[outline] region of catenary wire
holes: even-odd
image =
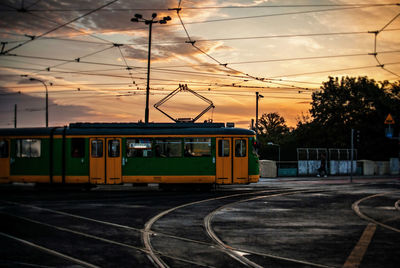
[[[103,8],[112,4],[119,0],[113,0],[99,7],[88,12],[69,21],[56,27],[41,34],[32,39],[26,41],[11,48],[10,48],[3,52],[3,54],[9,53],[9,52],[21,47],[31,42],[51,33],[58,30],[59,29],[64,27],[71,23],[72,23],[80,19],[97,11]]]

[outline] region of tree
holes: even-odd
[[[262,137],[269,141],[277,143],[281,140],[283,136],[289,132],[290,130],[286,123],[285,119],[276,112],[272,112],[274,113],[264,113],[259,120],[258,129],[259,133],[258,134]]]
[[[338,78],[329,77],[328,81],[323,83],[321,90],[313,93],[310,112],[312,119],[310,122],[303,123],[299,122],[296,131],[299,140],[305,139],[303,135],[307,135],[308,139],[312,139],[314,144],[320,147],[331,148],[350,148],[350,134],[351,128],[361,131],[361,140],[359,145],[358,143],[359,156],[371,159],[382,159],[397,155],[398,149],[396,142],[388,139],[384,137],[384,130],[385,126],[383,123],[388,113],[391,113],[397,121],[400,120],[400,83],[379,82],[365,77],[352,78],[348,77]]]
[[[275,146],[271,148],[270,144],[279,144],[284,143],[285,138],[290,134],[290,128],[286,124],[285,119],[278,113],[275,112],[271,113],[267,113],[263,114],[259,120],[258,129],[258,133],[259,153],[261,159],[276,159],[276,157],[272,157],[277,155],[277,147]]]

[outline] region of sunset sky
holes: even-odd
[[[295,126],[298,117],[308,113],[312,94],[330,76],[367,76],[379,81],[386,80],[393,81],[400,80],[400,5],[394,0],[368,0],[364,1],[340,0],[236,0],[229,1],[207,0],[198,1],[178,0],[105,0],[101,1],[79,0],[2,0],[0,4],[0,39],[2,46],[0,61],[0,128],[14,127],[14,104],[18,106],[18,127],[45,126],[45,88],[40,82],[30,81],[29,76],[47,83],[49,94],[49,126],[61,126],[73,122],[136,122],[144,119],[149,27],[142,22],[130,22],[136,12],[148,20],[155,11],[159,19],[169,15],[172,19],[166,24],[154,24],[152,34],[150,122],[171,122],[168,118],[155,109],[152,105],[183,84],[214,102],[215,108],[204,115],[198,122],[211,118],[215,122],[234,122],[238,126],[247,128],[255,114],[255,91],[265,96],[259,103],[259,114],[277,112],[284,117],[290,126]],[[161,107],[173,117],[195,117],[209,105],[190,94],[181,92]]]

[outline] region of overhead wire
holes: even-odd
[[[124,62],[126,66],[126,70],[127,70],[132,80],[132,84],[135,84],[135,80],[134,79],[131,71],[132,69],[133,68],[129,66],[125,57],[122,52],[121,48],[122,44],[114,44],[115,47],[117,47]]]
[[[282,13],[268,14],[258,15],[248,16],[229,18],[214,19],[210,20],[198,21],[184,23],[187,24],[199,24],[208,23],[221,22],[232,21],[249,19],[260,18],[279,16],[294,15],[323,12],[338,11],[363,8],[357,6],[353,6],[351,7],[345,7],[328,9],[310,10],[302,11],[290,12]],[[180,24],[171,24],[168,26],[174,26]],[[169,10],[173,10],[175,9],[171,9]]]
[[[386,68],[386,67],[384,66],[388,64],[382,64],[380,60],[378,59],[377,44],[377,39],[379,34],[383,31],[391,24],[400,16],[400,13],[399,13],[395,16],[380,29],[381,30],[373,31],[368,32],[374,34],[374,52],[369,54],[373,56],[378,64],[380,65],[377,65],[387,72],[398,77],[400,77],[400,75]]]
[[[93,38],[100,40],[102,44],[107,43],[109,44],[113,42],[110,41],[95,35],[94,34],[85,32],[77,28],[70,25],[66,25],[65,27],[81,33],[85,35],[87,35]],[[40,16],[31,12],[28,10],[26,12],[33,16],[35,16],[44,20],[46,20],[60,26],[63,24],[61,24],[56,21],[49,19],[51,18]],[[98,43],[100,43],[99,41]]]
[[[222,66],[225,64],[223,64],[216,59],[214,58],[218,64],[218,65]],[[365,66],[363,67],[357,67],[360,68],[369,68],[369,66]],[[385,28],[381,30],[387,30],[385,29],[388,25],[387,23],[387,26],[383,27]],[[241,64],[239,63],[228,63],[231,64]],[[202,40],[196,40],[196,42],[200,42]],[[399,64],[397,63],[388,63],[391,64]],[[189,39],[189,41],[193,41],[190,38]],[[388,30],[392,30],[393,29],[386,29]],[[290,60],[288,59],[282,59],[285,60]],[[395,18],[391,19],[394,20],[395,20]],[[384,52],[380,52],[378,53],[382,53]],[[270,78],[268,79],[272,79],[274,78]],[[188,33],[186,34],[189,36]],[[127,66],[126,62],[125,65]],[[182,23],[184,26],[183,22]],[[272,38],[271,36],[270,38]],[[88,64],[90,64],[89,62]],[[341,70],[343,70],[342,68]],[[326,72],[325,70],[324,72]],[[187,33],[187,30],[186,31]],[[375,51],[376,53],[376,50]]]
[[[33,38],[6,50],[7,51],[3,51],[2,54],[6,54],[29,43],[53,32],[68,25],[69,24],[74,22],[97,11],[114,3],[119,0],[113,0],[97,8],[90,11],[71,20],[54,28],[43,33]]]
[[[47,68],[37,72],[35,73],[37,74],[44,71],[49,71],[54,68],[70,63],[79,63],[81,58],[84,58],[92,56],[100,53],[110,49],[114,47],[114,45],[111,46],[97,51],[81,56],[76,58],[72,60],[68,60],[66,61],[55,65],[49,66]]]
[[[264,78],[260,78],[243,72],[230,67],[229,67],[227,63],[223,63],[211,56],[211,55],[200,48],[195,44],[196,42],[191,39],[189,34],[182,19],[181,18],[179,13],[181,10],[181,8],[177,8],[176,11],[180,21],[183,27],[184,28],[189,41],[186,41],[186,43],[190,44],[196,49],[200,52],[208,57],[217,63],[221,66],[227,69],[232,72],[242,74],[251,79],[264,82],[265,80]],[[308,88],[306,88],[298,86],[292,86],[304,90],[308,90]],[[274,83],[275,82],[269,81],[270,83]]]
[[[198,7],[192,6],[185,6],[185,9],[192,10],[219,9],[254,9],[277,8],[293,8],[316,7],[357,7],[361,8],[378,7],[393,6],[400,5],[397,3],[389,3],[375,4],[357,3],[343,4],[334,3],[330,4],[303,4],[269,5],[239,5],[235,6],[233,5],[229,6],[225,5],[217,6],[202,6]],[[153,8],[131,8],[127,7],[125,8],[106,8],[101,10],[101,12],[129,11],[167,11],[172,8],[151,7]],[[72,8],[68,9],[64,8],[49,8],[45,9],[33,9],[32,12],[81,12],[90,11],[90,9],[84,8]],[[8,12],[14,10],[0,10],[0,12]],[[6,6],[6,4],[1,3],[0,5]],[[181,6],[179,1],[178,7]]]

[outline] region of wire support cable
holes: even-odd
[[[124,62],[126,66],[126,71],[127,69],[128,73],[132,80],[132,84],[135,84],[135,80],[134,80],[132,72],[131,73],[132,67],[129,66],[123,53],[122,52],[121,48],[122,44],[114,44],[115,47],[117,47]]]
[[[389,73],[398,77],[400,77],[400,75],[386,68],[386,67],[384,66],[388,64],[384,64],[379,60],[378,55],[377,49],[378,35],[383,31],[391,24],[400,16],[400,13],[399,13],[395,16],[384,25],[380,30],[375,31],[371,31],[368,33],[374,34],[374,51],[375,52],[368,54],[373,56],[378,64],[379,64],[378,67]]]
[[[68,60],[64,62],[51,66],[50,66],[43,70],[36,72],[36,74],[45,71],[49,71],[54,68],[65,65],[69,63],[79,63],[82,58],[86,58],[87,57],[92,56],[110,49],[114,47],[115,46],[110,46],[112,47],[109,47],[102,49],[101,50],[90,53],[83,56],[81,56],[73,60]]]
[[[181,23],[182,27],[184,28],[189,41],[186,41],[186,43],[190,43],[193,47],[217,63],[221,66],[224,67],[230,71],[234,73],[239,73],[245,75],[245,76],[254,80],[265,82],[267,80],[264,78],[260,78],[241,71],[237,70],[233,68],[229,67],[227,63],[223,63],[218,60],[210,55],[210,54],[206,52],[197,46],[196,47],[195,41],[192,40],[187,30],[186,29],[185,25],[179,14],[181,10],[181,8],[177,8],[176,11]],[[308,90],[308,88],[292,85],[288,85],[291,87],[300,89],[304,90]],[[276,82],[268,81],[270,83],[274,83]]]
[[[87,35],[91,37],[99,40],[103,42],[96,42],[99,44],[108,44],[112,43],[111,41],[104,39],[95,35],[91,33],[88,33],[79,29],[79,28],[74,27],[71,25],[67,25],[64,27],[71,29],[80,33],[83,35]],[[42,16],[36,14],[29,11],[26,12],[31,15],[39,18],[50,22],[60,26],[61,24],[58,22],[49,18]],[[46,37],[41,37],[41,39],[44,39]],[[27,36],[26,34],[25,36]],[[89,42],[88,40],[87,42]]]
[[[50,30],[43,33],[33,38],[6,50],[1,53],[4,54],[8,53],[29,43],[42,37],[60,29],[76,21],[93,13],[116,2],[117,0],[112,0],[112,1],[105,4],[82,15],[75,18]]]
[[[384,7],[400,5],[397,3],[367,4],[365,3],[350,3],[348,4],[299,4],[277,5],[241,5],[233,6],[235,5],[227,6],[229,5],[213,6],[188,6],[183,8],[190,10],[197,10],[220,9],[254,9],[277,8],[294,8],[317,7],[354,7],[361,8]],[[131,8],[108,8],[100,10],[103,12],[130,11],[168,11],[174,8],[156,8],[158,7],[150,8]],[[90,9],[84,8],[50,8],[46,9],[31,9],[31,11],[36,12],[81,12],[90,11]],[[10,10],[0,10],[0,12],[4,12],[17,11],[17,9],[9,5],[1,3],[0,5],[2,5],[10,8]],[[178,6],[180,8],[180,0]]]

